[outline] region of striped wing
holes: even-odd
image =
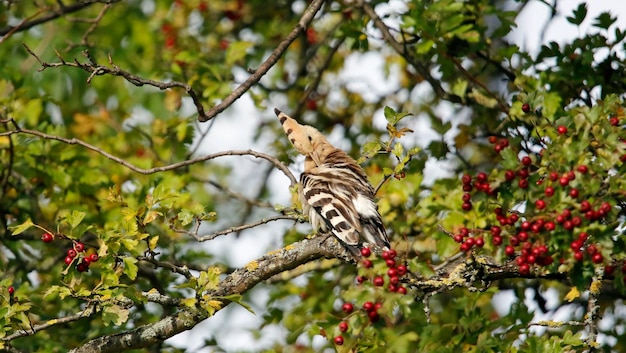
[[[373,199],[373,190],[360,167],[354,163],[341,163],[337,164],[325,164],[311,169],[302,174],[301,179],[302,187],[300,196],[305,210],[309,215],[311,222],[315,227],[330,231],[345,244],[359,247],[365,242],[384,248],[389,246],[387,235]]]

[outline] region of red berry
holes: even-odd
[[[407,291],[405,287],[398,287],[398,293],[403,294],[403,295],[407,293]]]
[[[529,112],[531,108],[529,103],[524,103],[521,108],[524,113],[528,113]]]
[[[83,252],[84,250],[84,245],[82,243],[78,242],[77,241],[74,245],[75,250],[78,252]]]
[[[343,345],[344,343],[344,338],[341,336],[338,336],[334,337],[334,343],[337,345]]]
[[[74,258],[75,258],[77,254],[76,250],[72,249],[68,249],[67,253],[67,257]]]
[[[544,229],[547,231],[553,231],[556,227],[554,222],[550,221],[549,221],[544,224]]]
[[[375,322],[379,321],[380,317],[378,313],[375,311],[371,311],[367,313],[369,314],[368,315],[370,322],[374,323]]]
[[[399,277],[395,276],[389,278],[391,279],[389,281],[391,286],[392,285],[397,286],[399,282]]]
[[[584,243],[588,238],[588,233],[584,232],[581,232],[579,235],[578,239],[582,242]]]
[[[366,278],[364,276],[358,275],[356,278],[357,283],[360,284],[361,284],[366,281]]]
[[[484,244],[484,239],[481,237],[479,237],[475,239],[475,245],[478,247],[483,247],[485,243]]]
[[[546,206],[546,202],[544,200],[540,199],[535,202],[535,204],[536,208],[540,210],[545,208]]]
[[[589,255],[593,255],[597,253],[597,247],[594,245],[592,244],[588,246],[586,250]]]
[[[397,275],[397,269],[395,268],[389,268],[387,272],[387,275],[390,277],[397,277],[398,273]]]
[[[503,241],[501,236],[493,236],[492,239],[492,244],[497,246],[502,244],[502,240]]]
[[[80,272],[86,272],[88,269],[88,263],[87,263],[83,261],[79,263],[78,263],[76,267],[77,271]]]
[[[565,186],[569,184],[570,180],[567,176],[562,176],[564,177],[560,177],[559,182],[559,183],[561,186]]]
[[[501,234],[501,227],[497,226],[492,226],[490,229],[492,236],[497,236]]]
[[[384,284],[384,279],[380,276],[378,276],[374,278],[373,282],[375,286],[383,286]]]
[[[521,179],[520,181],[519,179],[518,185],[520,188],[525,189],[528,187],[528,181],[525,179]]]
[[[457,234],[453,236],[454,241],[458,243],[462,243],[463,241],[463,236],[461,234]]]
[[[41,240],[46,243],[48,243],[52,241],[53,239],[53,235],[49,233],[45,233],[41,236]]]
[[[582,165],[578,166],[577,170],[582,174],[586,174],[588,171],[588,167],[585,165]]]
[[[529,177],[530,173],[528,169],[529,168],[522,168],[524,169],[520,169],[517,173],[522,179],[527,179]]]
[[[374,308],[374,303],[370,302],[372,301],[368,301],[363,304],[363,309],[369,312],[373,311],[375,307]]]
[[[587,200],[585,200],[580,203],[580,211],[583,212],[583,213],[588,211],[591,210],[591,205],[589,201]]]
[[[384,260],[386,261],[386,265],[390,268],[391,268],[395,267],[396,263],[395,260],[390,258],[391,259]]]
[[[504,175],[506,180],[509,181],[513,181],[511,180],[515,179],[515,172],[511,170],[507,170]]]
[[[550,197],[554,195],[554,191],[555,191],[553,187],[549,186],[547,187],[546,188],[544,192],[547,197]]]
[[[352,313],[354,308],[352,303],[347,302],[342,305],[342,311],[348,314]]]
[[[530,266],[527,264],[523,264],[519,266],[519,270],[520,274],[525,275],[529,274],[530,270]]]
[[[521,159],[521,163],[526,166],[530,165],[532,162],[531,158],[529,156],[525,156]]]
[[[368,259],[364,259],[363,262],[363,266],[366,268],[371,268],[373,265],[372,261]]]
[[[14,295],[15,290],[13,286],[9,286],[7,289],[10,296]]]
[[[341,333],[342,332],[346,332],[348,329],[348,323],[344,321],[343,321],[339,323],[338,327]]]
[[[496,144],[497,142],[497,136],[494,136],[492,135],[488,137],[488,140],[490,144]]]
[[[394,258],[398,255],[397,254],[396,250],[392,249],[389,249],[391,250],[388,250],[388,255],[389,255],[388,259],[396,259]]]
[[[94,253],[89,256],[90,262],[97,262],[99,260],[99,256],[95,253]]]
[[[575,199],[576,198],[579,196],[579,192],[578,189],[574,188],[571,188],[569,192],[569,196]]]
[[[579,251],[575,251],[574,254],[574,259],[577,261],[582,261],[583,259],[583,253]]]
[[[553,171],[554,172],[550,172],[549,177],[549,178],[551,181],[555,181],[559,179],[559,177],[558,173],[557,173]]]
[[[470,175],[468,174],[464,174],[461,179],[463,184],[470,184],[472,179]]]
[[[609,119],[609,123],[613,126],[615,126],[619,125],[619,119],[616,117],[612,117]]]
[[[563,126],[564,125],[559,125],[557,128],[557,130],[558,134],[562,135],[566,134],[568,130],[567,127]]]
[[[462,197],[462,201],[464,202],[468,202],[471,201],[471,194],[469,193],[464,193]]]
[[[468,245],[467,242],[464,242],[460,247],[461,251],[465,252],[469,252],[467,251],[471,250],[471,246]]]
[[[572,218],[572,225],[575,227],[577,227],[581,225],[582,223],[582,219],[578,216],[576,216]]]
[[[66,265],[68,265],[72,263],[74,258],[69,256],[66,256],[64,261]]]
[[[361,249],[361,254],[362,256],[367,258],[368,257],[371,255],[371,250],[369,248],[365,247]]]
[[[487,174],[483,172],[479,172],[476,176],[476,179],[478,183],[485,183],[487,180]]]
[[[578,240],[573,240],[570,245],[571,249],[575,251],[579,251],[583,244],[582,241]]]
[[[397,266],[397,272],[398,276],[402,276],[407,273],[407,267],[404,265],[401,265]]]
[[[592,256],[592,262],[596,264],[599,264],[603,262],[603,256],[599,251]]]
[[[509,245],[508,244],[505,248],[505,253],[507,256],[511,256],[514,255],[515,251],[515,248],[513,246]]]

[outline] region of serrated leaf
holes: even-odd
[[[566,17],[567,21],[575,25],[580,25],[584,20],[587,14],[587,4],[583,2],[584,3],[580,3],[578,7],[574,10],[573,15],[570,17]]]
[[[86,213],[81,211],[73,210],[70,215],[66,218],[66,220],[71,227],[75,228],[81,223],[84,218],[86,214]]]
[[[404,151],[404,149],[401,143],[397,142],[394,146],[392,152],[395,156],[400,157],[401,157]]]
[[[47,298],[54,295],[58,295],[60,299],[64,299],[72,294],[70,289],[66,287],[62,286],[54,285],[50,287],[49,287],[44,294],[44,298],[48,299]]]
[[[226,66],[231,66],[235,64],[244,58],[247,54],[248,49],[252,47],[253,43],[246,41],[237,41],[230,44],[226,52],[226,58],[225,62]]]
[[[137,246],[139,242],[138,240],[129,238],[123,238],[118,241],[126,248],[126,249],[131,250],[135,249]]]
[[[11,229],[12,229],[12,235],[16,235],[20,234],[35,225],[34,224],[29,218],[28,220],[21,224],[17,226],[11,227],[8,228]]]
[[[191,210],[187,209],[183,209],[178,213],[177,217],[181,224],[181,225],[185,226],[190,224],[193,221],[194,215]]]
[[[468,85],[468,81],[459,78],[455,82],[452,87],[452,92],[457,96],[463,98],[466,96],[467,89]]]
[[[565,300],[568,300],[566,301],[571,302],[580,297],[580,292],[577,287],[572,287],[570,291],[565,295]]]
[[[149,224],[160,216],[162,216],[162,213],[157,211],[156,211],[152,210],[154,211],[149,211],[144,218],[144,224]]]
[[[180,304],[187,307],[192,308],[196,306],[197,301],[195,297],[190,298],[182,299],[180,302]]]
[[[120,325],[127,321],[129,316],[129,310],[122,307],[118,305],[109,305],[104,307],[102,314],[102,318],[104,323],[108,326],[109,322],[115,325]]]
[[[129,257],[124,257],[123,260],[124,268],[123,272],[132,280],[136,279],[138,271],[138,266],[136,265],[137,261],[135,258]]]
[[[234,294],[228,296],[220,297],[222,298],[238,304],[254,315],[257,315],[254,311],[251,307],[251,306],[244,302],[242,300],[243,297],[239,294]]]
[[[153,236],[149,241],[149,249],[152,250],[156,249],[156,248],[158,244],[159,236]]]

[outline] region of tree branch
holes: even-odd
[[[42,71],[47,68],[64,67],[62,66],[78,68],[90,73],[87,82],[89,85],[95,76],[110,75],[123,77],[127,81],[136,86],[140,87],[144,85],[152,86],[163,90],[173,88],[183,88],[192,100],[200,117],[205,116],[205,112],[199,96],[190,85],[179,81],[162,82],[143,78],[121,69],[113,63],[112,59],[109,55],[109,61],[110,67],[99,65],[93,61],[87,50],[82,52],[88,59],[89,63],[82,63],[75,59],[71,62],[66,61],[57,51],[57,57],[62,61],[55,63],[49,63],[42,60],[24,43],[22,43],[28,53],[36,59],[43,67],[38,71]]]
[[[293,269],[301,265],[323,257],[330,258],[340,257],[346,260],[350,260],[350,255],[334,237],[319,236],[312,239],[306,239],[265,255],[225,277],[214,292],[210,293],[211,297],[217,298],[237,294],[244,294],[259,283],[266,280],[279,273]],[[71,350],[70,353],[106,353],[113,352],[118,353],[122,351],[147,347],[162,341],[179,333],[190,329],[210,316],[202,308],[187,308],[151,324],[144,325],[130,331],[103,336],[93,339],[81,346]],[[167,300],[155,294],[150,298],[154,301]],[[228,305],[230,301],[224,299],[222,308]]]
[[[199,121],[205,122],[213,118],[225,110],[246,92],[266,74],[275,64],[293,41],[305,30],[323,4],[325,0],[313,0],[304,12],[301,18],[294,28],[276,48],[270,55],[252,74],[249,78],[236,88],[221,102],[212,108],[204,115],[199,115]]]
[[[45,139],[54,140],[72,145],[79,145],[99,154],[133,171],[144,175],[173,170],[205,161],[225,156],[237,156],[248,155],[267,160],[271,163],[288,177],[292,186],[296,184],[297,180],[288,168],[275,157],[269,155],[264,153],[251,150],[234,150],[224,151],[164,166],[147,169],[140,168],[130,163],[119,157],[113,155],[95,146],[76,138],[66,138],[47,134],[36,130],[22,129],[13,121],[16,129],[0,133],[0,137],[5,136],[10,136],[16,134],[27,134],[39,137]]]
[[[0,29],[0,37],[9,34],[9,36],[14,33],[24,31],[38,25],[58,18],[71,13],[76,12],[97,3],[112,4],[121,0],[110,0],[106,1],[98,0],[86,0],[84,1],[79,1],[73,4],[65,6],[61,6],[56,9],[50,9],[50,13],[37,19],[28,20],[31,18],[37,17],[42,11],[41,10],[15,26],[8,26]]]

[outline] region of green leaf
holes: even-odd
[[[608,12],[603,12],[596,18],[596,22],[593,25],[596,27],[603,29],[608,30],[609,27],[614,24],[617,19],[616,17],[612,17],[610,13]]]
[[[28,220],[21,224],[17,226],[9,227],[9,229],[12,229],[12,235],[16,235],[20,234],[35,225],[33,223],[29,218]]]
[[[240,61],[247,55],[248,49],[253,46],[253,42],[243,41],[237,41],[230,44],[226,52],[226,60],[225,64],[228,66],[232,66]]]
[[[257,315],[254,311],[251,306],[244,302],[242,300],[243,297],[239,294],[233,294],[231,295],[226,296],[222,297],[219,297],[230,301],[231,301],[238,304],[254,315]]]
[[[181,225],[185,226],[190,224],[193,221],[194,215],[191,210],[185,208],[180,211],[177,216],[178,220],[180,221]]]
[[[124,274],[125,274],[132,280],[136,279],[138,271],[138,266],[136,265],[137,261],[135,258],[129,257],[123,257],[124,271],[123,269]]]
[[[457,96],[463,98],[466,96],[467,89],[468,85],[468,81],[458,78],[455,82],[452,87],[452,92]]]
[[[84,218],[86,214],[85,212],[77,211],[78,210],[73,210],[70,215],[66,217],[66,220],[71,227],[71,228],[75,228],[81,223]]]
[[[124,323],[128,320],[129,316],[129,310],[122,307],[118,305],[112,304],[113,305],[108,305],[104,307],[102,314],[102,318],[105,325],[113,324],[118,326]]]
[[[576,25],[580,25],[584,20],[587,14],[587,4],[583,2],[579,4],[579,6],[573,11],[573,16],[569,17],[566,18],[568,22],[569,22]]]
[[[401,157],[404,151],[403,147],[401,143],[397,142],[394,146],[392,152],[395,156],[400,157]]]

